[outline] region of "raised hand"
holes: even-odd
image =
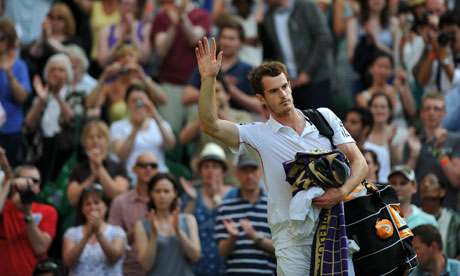
[[[195,51],[198,63],[199,71],[202,79],[209,78],[215,78],[219,72],[222,62],[222,51],[216,56],[216,45],[215,38],[211,38],[211,49],[209,45],[208,40],[205,36],[203,40],[198,42],[198,47],[195,48]]]
[[[410,128],[409,126],[409,130],[407,142],[411,152],[410,153],[411,156],[418,158],[421,148],[421,143],[415,133],[415,129],[412,125]]]
[[[88,223],[92,226],[92,229],[93,233],[97,234],[101,229],[103,223],[102,219],[97,212],[98,211],[93,211],[91,212],[90,212],[87,219]]]
[[[195,200],[196,200],[197,196],[197,192],[194,186],[187,180],[183,177],[181,177],[180,176],[179,181],[181,185],[184,190],[184,191],[190,199]]]
[[[49,87],[48,85],[44,85],[40,77],[41,76],[35,75],[33,81],[33,86],[40,101],[43,102],[45,101],[49,93]]]
[[[258,233],[257,232],[253,227],[251,223],[248,219],[240,219],[239,222],[242,228],[246,233],[249,238],[254,240],[258,237]]]
[[[180,211],[178,206],[177,206],[172,213],[173,219],[173,228],[177,234],[179,231],[179,215]]]
[[[439,128],[435,130],[434,135],[436,139],[434,144],[434,148],[437,149],[441,148],[444,144],[447,139],[447,137],[448,133],[446,129],[442,128]]]
[[[229,234],[235,237],[238,237],[239,233],[238,227],[235,223],[231,218],[228,218],[223,220],[223,224],[225,228]]]
[[[16,50],[14,49],[9,49],[7,54],[7,58],[4,59],[0,64],[0,68],[4,70],[6,72],[10,71],[14,64],[16,59]]]

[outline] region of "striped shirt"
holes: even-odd
[[[226,275],[275,275],[276,265],[276,261],[274,255],[259,248],[252,239],[249,238],[242,228],[239,222],[240,219],[247,218],[251,223],[254,229],[261,235],[271,239],[271,233],[267,221],[267,198],[262,190],[259,198],[253,205],[243,198],[240,189],[237,189],[236,196],[224,200],[222,204],[218,207],[217,212],[215,228],[215,237],[217,243],[228,238],[230,235],[226,230],[223,224],[223,219],[231,218],[238,227],[239,233],[235,248],[227,259],[226,264]]]

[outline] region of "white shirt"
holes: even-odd
[[[163,139],[158,125],[154,119],[150,118],[148,129],[139,131],[136,136],[132,150],[125,163],[126,169],[130,178],[131,178],[133,185],[135,185],[137,178],[132,169],[138,156],[146,152],[151,152],[158,158],[158,168],[160,172],[168,172],[168,169],[165,163],[165,155],[163,147]],[[110,128],[111,136],[112,141],[119,139],[127,139],[132,131],[132,126],[128,118],[127,118],[113,122]],[[172,132],[171,126],[165,121],[161,122],[165,128]]]
[[[375,144],[369,141],[366,141],[363,146],[363,148],[367,150],[371,150],[376,153],[378,162],[379,162],[378,181],[380,183],[388,183],[388,176],[391,170],[391,163],[390,152],[388,148],[388,147],[381,145]]]
[[[60,125],[59,120],[61,116],[61,110],[60,106],[58,102],[54,96],[51,91],[50,91],[47,97],[46,102],[46,107],[43,113],[41,124],[41,128],[45,137],[52,137],[61,132],[61,128]],[[61,101],[65,101],[65,97],[69,88],[66,84],[59,92],[59,96]],[[36,100],[38,101],[38,97]]]
[[[309,235],[308,239],[296,240],[289,233],[287,229],[289,224],[289,206],[292,198],[291,191],[291,187],[285,180],[286,177],[282,163],[295,158],[295,154],[299,151],[318,149],[333,149],[329,139],[319,134],[317,128],[307,120],[305,128],[300,136],[291,128],[281,124],[271,117],[266,123],[253,123],[241,125],[237,125],[239,133],[240,146],[238,150],[233,149],[231,150],[252,155],[261,165],[264,175],[264,179],[268,196],[268,220],[272,235],[273,244],[277,250],[292,246],[305,245],[310,243],[314,235]],[[338,145],[354,141],[343,125],[340,119],[330,110],[326,108],[317,109],[321,112],[334,130],[333,143]]]

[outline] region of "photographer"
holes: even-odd
[[[57,216],[56,210],[50,206],[34,202],[36,197],[39,193],[41,180],[39,171],[36,167],[29,165],[24,165],[17,168],[15,174],[15,178],[4,183],[0,193],[0,270],[3,275],[32,275],[36,263],[41,259],[45,258],[49,247],[55,235]]]
[[[460,84],[460,14],[453,11],[448,11],[442,15],[439,21],[439,30],[431,29],[429,36],[429,43],[424,56],[421,60],[419,65],[419,69],[416,75],[417,81],[424,86],[424,95],[435,92],[440,92],[446,97],[446,117],[443,123],[448,130],[455,131],[459,131],[460,127],[458,119],[458,113],[460,109],[460,95],[458,91]]]

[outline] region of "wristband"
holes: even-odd
[[[447,164],[451,161],[449,157],[447,155],[445,158],[441,160],[439,164],[440,164],[441,167],[445,166]]]
[[[255,239],[255,244],[257,247],[261,247],[260,246],[263,240],[263,236],[259,234],[258,235],[258,236],[256,240]]]
[[[150,4],[145,4],[144,9],[147,13],[148,12],[154,11],[155,7],[154,5]]]
[[[428,56],[429,58],[434,60],[435,58],[436,60],[436,54],[435,53],[431,51],[432,52],[429,52]]]

